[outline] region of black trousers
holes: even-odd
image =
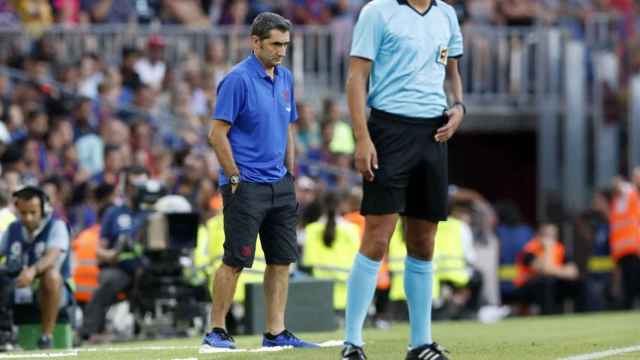
[[[520,301],[529,304],[538,304],[541,308],[542,314],[557,314],[562,312],[562,304],[565,299],[570,299],[574,301],[575,309],[579,312],[584,311],[585,307],[584,303],[585,299],[584,283],[579,280],[565,280],[547,276],[540,276],[529,280],[525,285],[518,289],[518,297]]]
[[[628,255],[621,258],[618,262],[618,267],[620,268],[622,277],[623,305],[624,309],[630,309],[633,307],[635,299],[640,297],[640,257],[636,255]]]
[[[114,304],[117,300],[117,294],[130,288],[133,278],[131,275],[119,268],[103,268],[100,273],[99,278],[99,284],[98,288],[93,295],[90,301],[85,308],[83,324],[81,330],[81,337],[87,338],[94,334],[100,333],[104,331],[106,314],[110,306]]]
[[[13,279],[4,273],[0,272],[0,333],[11,332],[13,324],[13,311],[12,307],[13,301],[12,301],[14,285],[13,284]],[[1,346],[2,341],[0,341]]]

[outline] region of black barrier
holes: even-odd
[[[288,329],[293,332],[306,332],[335,331],[338,326],[333,306],[333,282],[329,280],[308,279],[290,280],[287,305],[285,316],[285,322]],[[262,334],[265,330],[265,305],[264,288],[262,283],[246,283],[245,288],[245,314],[244,321],[246,334]]]

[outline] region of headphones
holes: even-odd
[[[13,199],[30,199],[34,197],[38,197],[40,201],[41,210],[43,218],[48,217],[52,210],[49,198],[47,194],[41,189],[35,186],[31,185],[27,185],[19,189],[12,194]]]

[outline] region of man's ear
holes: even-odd
[[[259,46],[261,39],[256,35],[251,35],[251,42],[254,48],[260,47]]]

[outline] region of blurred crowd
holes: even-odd
[[[150,178],[161,182],[170,193],[183,196],[200,215],[202,225],[198,247],[215,247],[195,262],[211,270],[221,246],[220,200],[217,189],[219,165],[205,138],[216,101],[216,85],[231,68],[229,43],[218,37],[210,38],[203,58],[189,53],[176,64],[165,61],[166,40],[159,34],[151,34],[140,47],[137,43],[118,49],[120,62],[111,63],[98,53],[87,52],[78,59],[70,59],[51,41],[41,37],[26,48],[15,47],[0,53],[0,186],[8,195],[26,184],[38,184],[49,196],[54,213],[69,224],[73,236],[100,222],[99,210],[105,205],[99,196],[101,185],[111,185],[117,192],[123,192],[123,170],[135,166],[145,168]],[[451,218],[442,227],[440,243],[453,245],[436,249],[436,261],[452,271],[438,273],[437,316],[455,318],[474,316],[486,305],[495,307],[497,316],[506,316],[502,303],[517,304],[512,310],[520,313],[557,312],[557,297],[573,299],[574,310],[600,310],[625,306],[622,273],[615,271],[619,257],[611,255],[612,210],[623,186],[617,181],[612,189],[595,193],[593,207],[571,222],[575,233],[570,243],[563,244],[567,227],[542,220],[537,230],[522,222],[516,205],[509,203],[491,204],[475,190],[450,187]],[[299,269],[303,273],[337,280],[334,302],[338,311],[344,308],[345,281],[362,232],[363,219],[358,215],[360,179],[353,167],[354,140],[343,102],[331,97],[317,102],[298,102],[296,190],[300,204],[299,244],[303,254]],[[364,0],[313,1],[183,0],[93,0],[0,0],[0,26],[22,26],[35,29],[57,23],[65,25],[96,23],[158,22],[193,26],[246,25],[259,11],[272,10],[285,14],[298,24],[313,25],[352,26]],[[580,34],[587,19],[598,11],[635,16],[636,4],[622,0],[592,1],[470,0],[452,2],[465,24],[527,26],[540,22],[563,25]],[[399,224],[379,281],[377,303],[380,325],[398,302],[403,302],[402,286],[403,228]],[[640,174],[634,175],[635,186],[640,188]],[[219,240],[206,244],[207,236]]]
[[[56,24],[67,25],[143,23],[179,24],[198,27],[205,27],[223,25],[247,25],[257,13],[264,11],[274,11],[293,20],[294,24],[315,25],[327,25],[340,18],[355,18],[366,0],[208,0],[2,0],[0,4],[0,23],[4,26],[17,26],[21,24],[28,28],[41,28]],[[588,19],[596,14],[609,14],[633,16],[637,10],[637,4],[632,0],[563,1],[557,0],[536,1],[532,0],[454,0],[450,2],[457,9],[460,20],[466,23],[517,26],[528,26],[538,23],[566,25],[576,30]]]
[[[325,1],[301,0],[291,1],[283,0],[162,0],[4,0],[0,4],[0,24],[6,26],[23,25],[28,28],[36,29],[58,24],[70,26],[92,24],[152,23],[159,22],[165,24],[179,24],[197,27],[204,27],[220,25],[247,25],[257,13],[264,11],[272,11],[280,13],[293,20],[295,24],[326,25],[334,18],[346,15],[355,16],[364,2],[363,0],[347,0]]]

